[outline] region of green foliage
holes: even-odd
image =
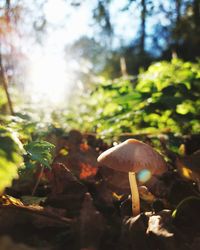
[[[20,114],[16,114],[15,116],[0,116],[0,121],[6,126],[7,126],[17,132],[20,140],[24,142],[25,142],[32,139],[32,137],[34,134],[36,130],[36,122],[33,121],[29,116]]]
[[[41,141],[41,137],[45,138],[45,136],[52,132],[52,128],[49,129],[49,126],[43,127],[45,126],[35,122],[32,118],[26,115],[20,113],[13,116],[0,116],[0,123],[4,125],[0,127],[0,195],[4,190],[5,188],[11,186],[13,179],[18,177],[18,172],[20,175],[20,179],[26,179],[30,180],[30,178],[36,170],[36,166],[39,164],[49,168],[52,160],[52,150],[55,146],[45,141]],[[40,130],[40,126],[42,127]]]
[[[200,127],[199,123],[200,113],[200,64],[196,63],[184,62],[178,59],[175,59],[170,62],[162,62],[156,63],[150,66],[147,71],[140,73],[136,79],[117,79],[113,81],[106,81],[102,80],[100,84],[90,93],[82,99],[78,105],[79,110],[74,110],[73,115],[67,114],[67,122],[76,126],[77,128],[91,132],[95,132],[102,136],[115,136],[128,132],[136,134],[139,133],[179,133],[183,134],[200,133]],[[74,117],[75,112],[79,115]]]
[[[52,156],[51,152],[54,147],[52,144],[45,141],[32,141],[24,146],[25,149],[28,155],[28,162],[32,161],[30,162],[34,163],[33,162],[39,163],[46,167],[50,168],[50,164],[52,160]]]
[[[101,79],[89,92],[80,97],[76,104],[74,101],[71,111],[64,115],[58,112],[52,113],[52,119],[55,124],[42,123],[34,120],[29,116],[19,113],[14,116],[0,116],[0,124],[4,124],[0,128],[0,192],[10,185],[13,179],[17,177],[18,167],[23,164],[22,154],[24,154],[24,162],[26,167],[21,173],[21,177],[30,171],[34,170],[36,165],[41,165],[49,168],[52,160],[52,151],[55,146],[43,140],[55,141],[56,136],[64,135],[65,131],[73,128],[86,132],[94,133],[103,138],[112,138],[112,142],[124,133],[139,134],[151,134],[152,138],[156,138],[156,134],[167,133],[169,139],[174,147],[173,151],[176,151],[179,145],[172,135],[177,134],[191,134],[200,132],[200,126],[199,122],[200,114],[200,63],[185,62],[175,59],[170,62],[161,62],[153,64],[147,70],[142,72],[136,77],[129,77],[112,80],[105,80]],[[158,147],[160,142],[154,140]],[[25,145],[23,150],[22,143]],[[25,148],[26,154],[23,151]]]
[[[16,132],[12,130],[2,126],[0,126],[0,193],[2,193],[7,186],[8,188],[11,184],[13,179],[18,177],[18,167],[22,166],[23,160],[22,154],[23,152],[23,147],[17,136]]]

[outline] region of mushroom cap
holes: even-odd
[[[109,149],[105,151],[99,156],[97,160],[100,164],[119,171],[126,172],[130,172],[132,171],[137,173],[141,172],[149,171],[153,175],[160,175],[167,171],[167,167],[166,163],[161,155],[150,146],[138,140],[134,139],[128,139],[122,143]]]

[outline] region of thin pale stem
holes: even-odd
[[[132,204],[132,208],[133,216],[138,216],[136,215],[140,214],[140,202],[138,189],[137,184],[135,173],[136,172],[129,172],[129,181],[131,190]]]
[[[41,180],[41,178],[43,174],[44,170],[44,166],[42,165],[41,164],[41,169],[38,177],[34,187],[32,191],[32,196],[34,196],[38,186]]]

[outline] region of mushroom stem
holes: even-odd
[[[135,173],[136,172],[129,172],[129,181],[131,190],[132,202],[132,208],[133,216],[137,216],[140,212],[140,202],[138,189],[137,184]]]

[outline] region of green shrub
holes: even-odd
[[[178,59],[174,59],[170,62],[159,62],[151,65],[146,72],[142,72],[134,79],[127,79],[121,78],[113,81],[109,80],[108,81],[102,80],[98,86],[87,95],[81,98],[80,102],[77,106],[79,110],[73,110],[73,115],[68,113],[67,122],[82,130],[90,132],[95,132],[102,136],[111,136],[126,132],[135,133],[160,133],[168,132],[185,134],[200,133],[200,127],[199,121],[200,115],[200,63],[184,62]]]
[[[18,168],[23,165],[23,156],[22,158],[23,151],[23,147],[16,134],[13,130],[0,126],[0,194],[3,192],[5,188],[11,186],[12,182],[13,179],[18,177]]]

